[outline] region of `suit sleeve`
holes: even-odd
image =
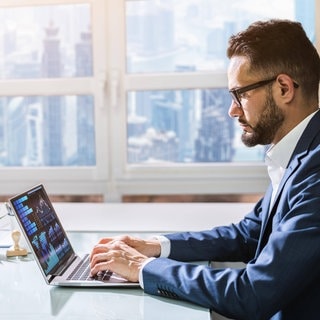
[[[255,253],[257,246],[261,228],[261,222],[264,214],[268,214],[261,209],[267,206],[268,198],[266,197],[257,203],[253,210],[241,221],[237,224],[232,224],[228,226],[223,226],[200,232],[186,232],[164,235],[170,240],[171,248],[169,258],[176,260],[183,261],[236,261],[247,262],[251,260]]]

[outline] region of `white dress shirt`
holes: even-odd
[[[270,178],[272,185],[273,189],[271,201],[270,208],[271,209],[276,194],[282,178],[288,165],[290,159],[300,137],[311,119],[317,111],[307,117],[295,127],[275,145],[271,145],[266,154],[265,161],[268,170],[268,174]]]

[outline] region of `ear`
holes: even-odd
[[[285,74],[279,74],[276,80],[277,86],[277,94],[278,98],[282,100],[283,103],[290,103],[293,99],[295,95],[295,87],[293,79],[289,76]]]

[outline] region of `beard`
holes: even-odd
[[[282,111],[276,104],[273,98],[271,93],[269,93],[266,101],[264,110],[261,114],[258,122],[255,127],[251,126],[244,121],[238,120],[242,123],[244,123],[252,128],[253,133],[243,132],[241,138],[242,141],[246,146],[251,147],[258,145],[267,145],[272,143],[276,133],[284,121],[284,115]]]

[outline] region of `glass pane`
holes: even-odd
[[[315,15],[314,0],[261,0],[257,6],[257,1],[251,0],[236,1],[232,0],[186,0],[182,1],[176,0],[150,0],[146,1],[126,1],[127,50],[127,72],[132,73],[165,72],[177,72],[201,70],[226,71],[227,66],[226,51],[228,38],[233,34],[245,28],[253,21],[270,18],[285,18],[297,20],[302,22],[311,40],[315,41]]]
[[[183,163],[206,162],[262,161],[264,157],[264,147],[247,148],[242,143],[240,137],[241,131],[238,123],[228,116],[228,109],[230,105],[230,96],[227,89],[210,89],[206,90],[151,91],[128,92],[128,121],[127,125],[128,163],[177,162]]]
[[[92,46],[90,4],[82,4],[70,5],[65,5],[26,7],[0,8],[0,79],[69,77],[92,76]]]
[[[28,96],[19,96],[15,97],[0,97],[0,166],[91,166],[95,165],[94,106],[93,96],[50,96],[46,97]]]

